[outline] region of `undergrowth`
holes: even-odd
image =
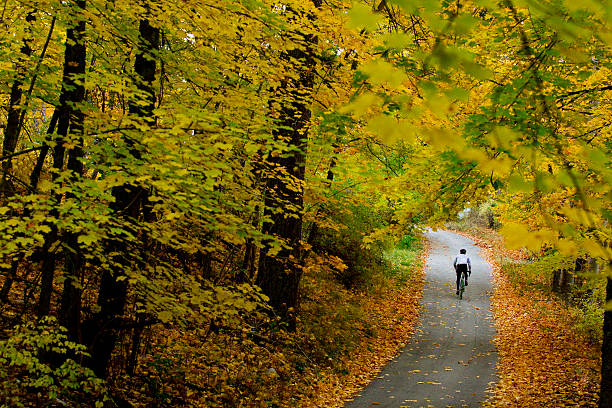
[[[396,279],[398,284],[403,284],[409,281],[415,272],[420,267],[421,263],[420,255],[423,249],[422,242],[411,235],[406,235],[400,242],[398,246],[385,252],[384,259],[388,262],[388,266],[385,270],[385,275],[392,278]]]
[[[500,260],[501,270],[518,292],[525,294],[532,292],[537,292],[549,298],[558,300],[564,304],[568,312],[568,318],[577,332],[587,338],[590,342],[598,344],[602,339],[602,331],[605,296],[605,281],[602,277],[590,276],[588,280],[584,274],[578,274],[569,292],[560,295],[552,292],[551,287],[551,272],[556,269],[573,267],[573,260],[560,257],[554,254],[528,260],[514,260],[508,259]]]
[[[399,349],[411,331],[418,314],[418,302],[422,286],[422,264],[423,246],[417,238],[404,238],[398,247],[381,253],[380,262],[374,262],[362,284],[348,286],[338,277],[337,267],[342,267],[342,262],[311,253],[305,264],[301,291],[302,295],[296,333],[280,330],[273,320],[250,330],[217,326],[197,327],[182,331],[160,328],[148,334],[144,341],[150,351],[133,378],[120,380],[113,386],[126,400],[144,402],[149,406],[266,407],[339,407],[357,389],[365,385],[367,373],[373,372]],[[377,258],[370,254],[360,258],[360,268],[365,260]]]

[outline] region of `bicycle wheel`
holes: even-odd
[[[463,293],[465,289],[465,278],[463,274],[462,275],[460,281],[459,295],[459,299],[462,299]]]

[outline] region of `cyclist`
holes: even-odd
[[[453,265],[456,272],[457,279],[456,282],[457,291],[456,294],[459,295],[459,289],[461,274],[463,273],[465,277],[465,286],[469,285],[468,284],[468,274],[471,275],[471,265],[470,258],[466,254],[466,249],[461,249],[459,254],[455,257]]]

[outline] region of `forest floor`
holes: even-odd
[[[492,266],[495,283],[495,290],[492,300],[497,333],[495,342],[500,358],[497,368],[499,379],[484,407],[597,407],[601,363],[599,342],[580,332],[576,326],[575,308],[548,291],[542,289],[543,285],[530,285],[522,278],[514,278],[507,273],[504,265],[525,262],[525,254],[519,251],[511,251],[504,248],[502,239],[493,231],[480,229],[461,233],[474,240],[482,249],[482,254]]]
[[[413,333],[418,314],[423,285],[423,267],[428,245],[424,243],[408,249],[395,249],[387,252],[385,267],[358,288],[348,289],[339,282],[328,259],[310,257],[304,271],[301,305],[296,333],[281,330],[271,322],[257,332],[242,329],[199,327],[180,330],[162,330],[150,333],[143,341],[150,351],[133,377],[113,383],[113,388],[136,407],[155,406],[218,407],[342,407],[348,399],[367,384],[388,361],[393,358]]]

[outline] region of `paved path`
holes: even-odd
[[[472,241],[456,234],[441,230],[426,233],[432,247],[427,263],[421,313],[415,335],[401,353],[386,366],[376,379],[365,388],[355,400],[347,404],[345,408],[382,407],[479,407],[487,396],[485,392],[491,382],[495,381],[494,373],[497,356],[492,340],[495,334],[488,295],[492,290],[489,264],[478,255],[479,249]],[[455,279],[452,264],[454,258],[461,248],[465,248],[472,262],[472,273],[462,301],[455,294]]]

